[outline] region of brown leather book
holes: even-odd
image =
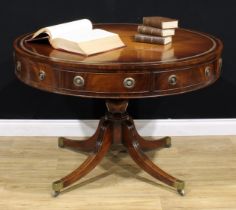
[[[154,16],[150,17],[143,17],[143,25],[155,27],[162,29],[169,29],[178,28],[178,20],[170,18],[157,16]]]
[[[161,29],[149,26],[139,25],[137,30],[138,32],[138,33],[150,35],[159,36],[173,36],[175,33],[175,29]]]
[[[135,34],[134,39],[136,40],[134,41],[148,43],[156,44],[160,44],[164,45],[169,43],[172,42],[172,38],[171,36],[165,37],[155,36],[140,34]]]

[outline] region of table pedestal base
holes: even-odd
[[[184,181],[177,179],[163,171],[150,160],[144,153],[145,150],[152,150],[171,146],[171,140],[169,136],[158,140],[145,140],[139,135],[134,125],[132,118],[128,115],[126,111],[128,104],[128,100],[107,100],[106,102],[108,113],[100,121],[97,130],[93,136],[86,140],[80,141],[72,140],[60,137],[58,141],[59,148],[68,147],[84,151],[91,152],[88,158],[75,170],[66,176],[57,181],[53,182],[52,187],[54,195],[58,195],[62,189],[69,186],[87,174],[99,164],[110,148],[112,144],[122,144],[126,147],[129,154],[136,163],[144,170],[152,176],[170,186],[174,187],[180,195],[184,195]]]

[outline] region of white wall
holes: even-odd
[[[191,120],[135,120],[135,124],[140,134],[144,136],[191,136],[214,135],[236,135],[236,119],[197,119]],[[98,120],[0,120],[0,136],[88,136],[92,135],[96,128],[97,128]]]

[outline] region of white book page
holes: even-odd
[[[117,34],[100,29],[95,29],[91,31],[85,31],[82,33],[79,31],[73,31],[73,33],[66,33],[62,35],[64,36],[59,38],[61,38],[69,40],[75,42],[79,43],[80,42],[85,42],[97,39],[108,37],[112,36],[117,35]]]
[[[72,22],[60,24],[53,26],[46,27],[39,30],[33,35],[33,39],[42,33],[47,33],[50,37],[50,39],[58,38],[62,38],[68,34],[75,34],[84,33],[92,30],[93,26],[90,20],[86,19],[81,19],[83,20],[72,21]]]
[[[65,36],[72,34],[86,33],[92,30],[92,26],[93,28],[91,21],[90,21],[87,19],[83,19],[81,20],[75,21],[67,23],[57,25],[48,27],[46,29],[51,32],[50,33],[52,39],[55,38],[65,38]]]

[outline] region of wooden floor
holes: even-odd
[[[51,183],[70,172],[80,164],[86,158],[87,154],[57,148],[57,139],[52,137],[48,138],[42,137],[0,137],[0,210],[97,210],[116,210],[120,209],[131,210],[197,210],[201,209],[208,210],[236,210],[236,137],[217,137],[176,137],[172,139],[172,147],[167,149],[147,153],[149,157],[163,169],[175,176],[186,181],[186,197],[179,196],[175,191],[157,181],[146,173],[141,171],[126,153],[122,152],[118,154],[115,150],[110,152],[98,167],[72,187],[66,190],[56,198],[51,197]]]

